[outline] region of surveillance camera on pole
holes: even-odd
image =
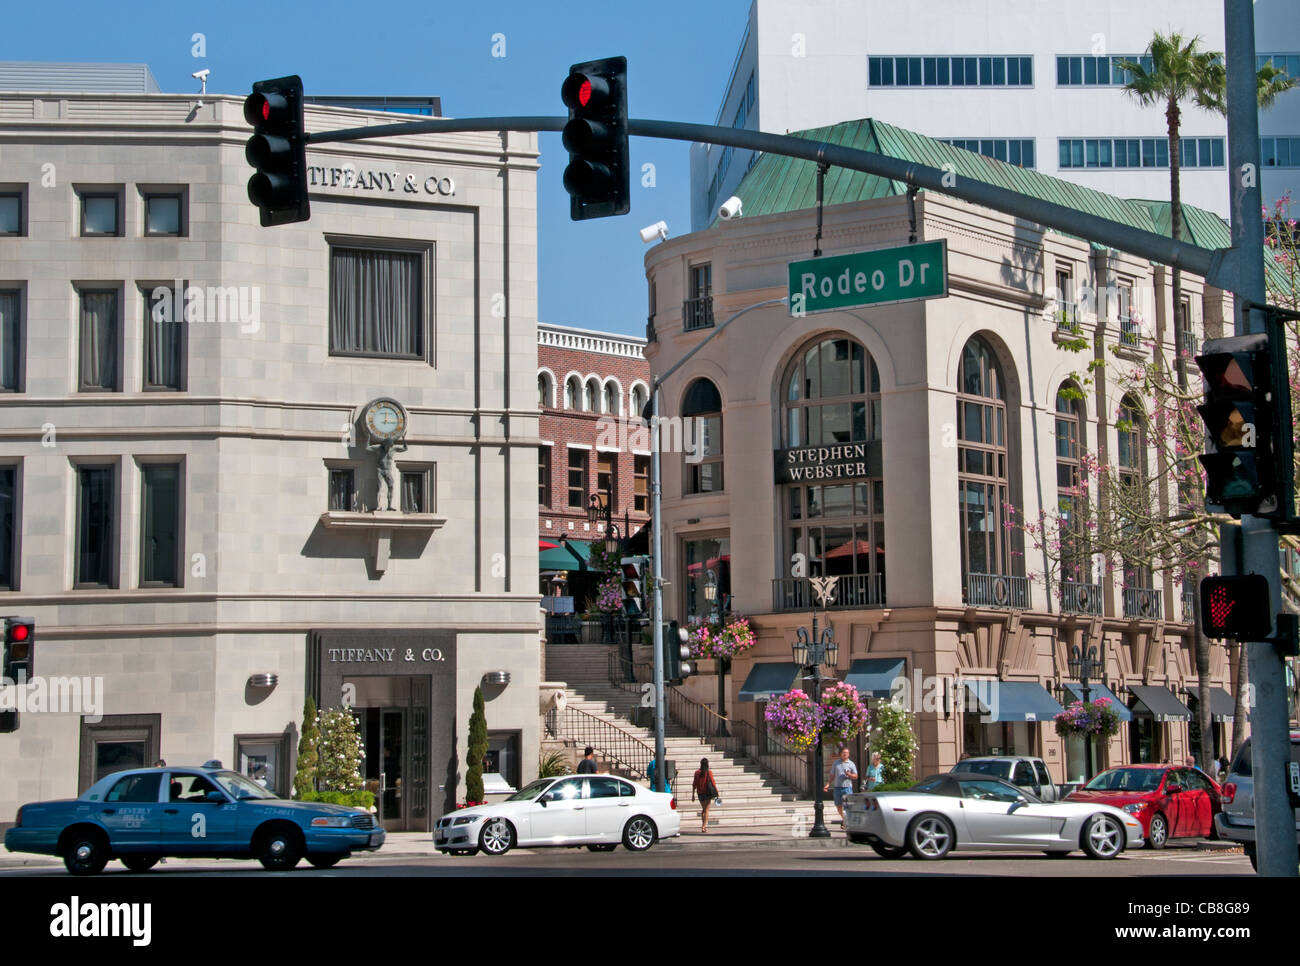
[[[666,240],[668,236],[668,227],[666,222],[661,220],[652,225],[642,228],[639,233],[641,238],[644,243],[649,244],[657,239],[662,240]]]
[[[733,195],[726,200],[718,209],[718,217],[724,220],[729,220],[741,217],[743,205],[742,199]]]

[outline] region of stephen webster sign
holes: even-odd
[[[865,442],[792,448],[774,451],[775,483],[782,484],[882,476],[882,452],[880,441]]]

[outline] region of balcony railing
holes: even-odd
[[[1077,335],[1081,332],[1078,307],[1078,303],[1057,300],[1055,312],[1056,325],[1057,331]]]
[[[1158,589],[1134,587],[1125,587],[1123,602],[1125,617],[1156,620],[1163,617],[1162,591]]]
[[[977,574],[973,573],[966,576],[965,601],[966,605],[1023,610],[1031,607],[1031,585],[1028,577],[992,574]]]
[[[1070,613],[1100,616],[1102,612],[1101,601],[1100,584],[1066,581],[1061,584],[1061,608],[1063,613]]]
[[[683,301],[683,329],[688,332],[713,327],[714,323],[713,304],[712,295],[689,299]]]
[[[1199,603],[1196,586],[1184,586],[1181,595],[1181,611],[1182,621],[1186,623],[1194,623],[1196,610]]]
[[[834,596],[828,605],[829,609],[870,608],[884,607],[885,601],[884,577],[880,574],[841,575],[836,585]],[[805,578],[779,578],[772,581],[774,612],[804,610],[821,605],[812,589],[809,579]]]
[[[1120,346],[1132,348],[1138,348],[1140,339],[1140,327],[1131,315],[1122,314],[1119,316]]]
[[[1182,347],[1188,357],[1192,357],[1196,355],[1198,351],[1197,337],[1193,331],[1184,329],[1181,333]]]

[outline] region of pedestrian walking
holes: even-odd
[[[869,792],[874,790],[884,779],[883,765],[881,763],[881,753],[877,752],[873,752],[870,759],[870,763],[865,775],[865,790]]]
[[[717,787],[707,758],[701,758],[700,767],[695,772],[692,784],[692,802],[698,794],[702,807],[701,820],[701,833],[708,833],[709,808],[716,802],[721,802]]]
[[[579,762],[577,769],[577,774],[595,774],[598,770],[597,765],[594,759],[594,748],[591,746],[586,746],[584,752],[584,756],[581,762]]]
[[[844,796],[853,792],[854,788],[854,782],[858,779],[857,767],[850,759],[850,753],[847,746],[841,746],[838,759],[833,763],[830,779],[824,787],[823,791],[833,791],[833,801],[839,815],[840,825],[844,827],[844,815],[843,806]]]

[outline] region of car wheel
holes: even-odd
[[[907,830],[907,847],[914,857],[924,860],[936,860],[944,857],[951,849],[954,843],[955,831],[951,823],[941,815],[929,814],[920,816],[912,821]]]
[[[162,856],[142,855],[132,855],[130,856],[122,856],[121,860],[124,866],[130,871],[136,873],[142,873],[147,871],[156,865]]]
[[[882,843],[870,843],[873,850],[880,856],[887,859],[899,859],[905,857],[908,853],[907,847],[903,846],[894,846]]]
[[[509,822],[502,818],[494,818],[486,822],[480,833],[480,849],[490,855],[502,855],[508,852],[515,844],[515,833]]]
[[[312,867],[319,869],[329,869],[336,865],[344,856],[341,854],[330,854],[328,855],[308,855],[307,860]]]
[[[657,830],[652,820],[645,816],[634,816],[626,825],[623,834],[623,844],[628,851],[638,852],[647,850],[655,843],[657,836]]]
[[[92,832],[76,836],[70,840],[64,855],[65,868],[72,874],[82,876],[99,874],[104,868],[109,860],[108,844],[103,836]]]
[[[1098,814],[1089,818],[1085,823],[1081,839],[1082,847],[1089,857],[1096,859],[1112,859],[1125,849],[1126,833],[1119,820],[1112,816],[1104,814]]]
[[[1151,818],[1149,834],[1146,839],[1146,846],[1151,849],[1159,850],[1164,848],[1167,843],[1169,830],[1168,821],[1162,813],[1155,813]]]
[[[585,847],[592,852],[611,852],[615,850],[617,846],[617,843],[611,844],[605,843],[607,844],[592,844]]]
[[[303,853],[296,830],[285,828],[274,828],[262,834],[254,851],[264,868],[270,871],[285,871],[293,869],[298,863]]]

